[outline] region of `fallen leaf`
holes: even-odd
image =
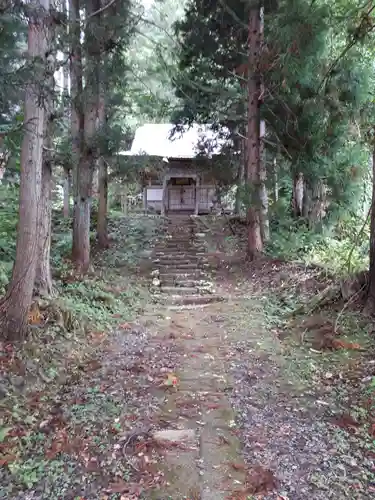
[[[167,376],[166,380],[164,381],[162,385],[170,387],[176,387],[179,385],[179,381],[176,375],[172,373],[169,373]]]
[[[344,340],[333,339],[332,342],[332,347],[336,349],[341,349],[339,348],[345,349],[349,349],[356,350],[361,349],[361,347],[358,343],[354,343],[343,341]]]
[[[6,455],[0,458],[0,467],[1,467],[16,460],[17,458],[17,456],[15,455]]]
[[[246,483],[248,493],[253,495],[260,494],[264,494],[275,489],[277,485],[276,484],[276,479],[274,475],[271,471],[264,468],[260,466],[255,466],[249,471]]]
[[[246,470],[246,466],[243,464],[236,463],[232,463],[230,464],[233,469],[237,471],[242,471]]]
[[[122,323],[124,324],[120,324],[119,327],[121,329],[127,330],[131,330],[132,328],[130,324],[128,323]]]

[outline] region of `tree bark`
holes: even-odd
[[[52,176],[53,154],[54,118],[54,101],[53,97],[55,82],[54,76],[55,68],[55,47],[53,47],[54,37],[55,33],[51,26],[47,34],[47,43],[50,50],[49,62],[45,76],[47,84],[47,89],[44,102],[45,109],[44,148],[42,158],[42,181],[39,207],[38,234],[38,251],[34,289],[34,294],[44,297],[48,297],[52,295],[53,291],[53,284],[50,260],[51,238],[52,196]]]
[[[264,144],[263,140],[265,133],[265,125],[263,121],[263,127],[260,127],[260,140],[261,156],[259,166],[259,184],[258,184],[261,220],[261,235],[263,244],[269,241],[270,237],[269,216],[269,210],[268,191],[266,185],[267,174],[266,167]]]
[[[273,188],[274,199],[274,203],[277,203],[279,199],[279,190],[278,177],[277,166],[277,162],[276,155],[273,160],[273,177],[274,181]]]
[[[108,233],[107,217],[108,201],[108,171],[107,164],[102,156],[99,161],[99,203],[98,212],[97,229],[97,233],[98,243],[100,248],[108,248],[109,244]]]
[[[98,75],[98,124],[102,140],[99,142],[102,146],[98,163],[98,192],[99,198],[98,207],[97,230],[97,238],[99,247],[104,249],[109,247],[108,228],[107,222],[108,210],[108,166],[104,156],[106,152],[107,137],[106,124],[106,99],[107,91],[106,68],[104,63],[99,55],[96,60]],[[99,23],[103,24],[103,14],[99,14]]]
[[[41,190],[42,162],[43,145],[45,122],[45,113],[43,99],[40,99],[40,82],[44,82],[44,65],[37,65],[33,74],[33,81],[27,85],[25,95],[25,128],[21,151],[21,161],[19,207],[19,215],[16,250],[16,256],[11,279],[6,295],[0,305],[0,329],[2,338],[13,341],[23,339],[27,332],[28,314],[32,301],[38,250],[38,212]],[[49,0],[40,0],[35,3],[35,9],[30,13],[28,31],[28,56],[45,61],[48,47],[46,32],[49,21]]]
[[[261,211],[259,195],[260,176],[262,155],[261,156],[260,119],[260,80],[258,72],[258,65],[261,42],[261,18],[260,3],[255,7],[250,7],[249,18],[249,54],[248,58],[249,64],[248,91],[248,118],[247,141],[247,180],[251,195],[251,202],[247,212],[248,234],[248,256],[249,260],[254,260],[259,253],[263,251],[263,244],[261,230]]]
[[[70,166],[64,166],[64,172],[63,193],[64,198],[63,201],[63,214],[64,218],[69,218],[70,214],[70,201],[71,179],[71,171]]]
[[[63,214],[64,218],[69,218],[70,214],[70,208],[71,178],[71,164],[67,163],[63,166],[64,173],[63,192]],[[66,63],[63,67],[63,80],[62,99],[64,110],[67,105],[70,112],[70,120],[71,118],[71,110],[68,105],[69,101],[70,94],[69,77],[69,67]],[[62,11],[67,20],[69,21],[69,13],[67,7],[66,0],[63,0],[62,7]],[[67,61],[69,58],[70,48],[67,42],[66,44],[66,49],[64,52],[64,57]],[[69,34],[69,22],[67,22],[66,30],[65,30],[67,37]]]
[[[369,276],[369,280],[368,295],[365,308],[365,312],[371,315],[375,315],[375,143],[373,147],[372,162],[372,199],[371,208],[370,231],[370,255]]]
[[[295,218],[304,216],[304,209],[305,189],[305,185],[303,173],[299,173],[294,177],[293,181],[292,204],[292,211]]]
[[[62,94],[64,105],[68,105],[70,95],[69,80],[69,68],[68,64],[64,64],[63,69],[63,85]],[[67,21],[65,33],[68,39],[69,33],[69,12],[67,8],[67,4],[66,0],[63,0],[62,5],[62,10],[64,17],[66,17]],[[64,53],[64,57],[67,61],[69,58],[70,48],[68,43],[66,43]]]
[[[39,208],[39,223],[38,246],[38,252],[34,290],[35,294],[44,297],[48,297],[52,295],[53,291],[53,283],[50,262],[51,236],[51,226],[52,204],[51,196],[52,192],[52,160],[49,152],[44,152],[43,156],[42,175],[42,181],[41,194]],[[46,145],[53,141],[47,140]],[[50,127],[47,127],[47,132],[49,131]]]
[[[82,67],[81,28],[80,27],[80,0],[70,0],[70,10],[69,15],[71,30],[71,48],[70,71],[71,93],[71,126],[72,150],[73,188],[74,207],[73,212],[72,259],[74,262],[78,254],[77,243],[78,245],[78,226],[76,222],[78,217],[79,187],[78,179],[79,175],[79,165],[82,153],[84,126],[84,117],[82,105],[83,80]]]
[[[89,269],[90,261],[90,213],[92,189],[92,178],[93,174],[92,165],[92,153],[88,141],[92,134],[90,133],[95,124],[95,118],[90,107],[92,99],[92,74],[86,74],[85,85],[85,97],[83,93],[83,76],[80,19],[80,0],[71,0],[71,10],[70,15],[72,30],[71,86],[71,90],[73,102],[71,117],[73,144],[72,154],[74,165],[74,194],[72,260],[79,273],[85,273]],[[89,1],[85,11],[88,17],[92,11]],[[86,55],[86,66],[91,69],[90,55]]]
[[[309,227],[312,228],[322,223],[323,218],[325,217],[328,204],[327,203],[327,189],[325,183],[320,179],[313,183],[312,194],[312,199],[311,210],[309,216]]]
[[[85,41],[86,52],[85,57],[85,87],[83,95],[84,102],[83,113],[83,146],[80,152],[80,159],[78,164],[76,180],[77,186],[74,203],[73,232],[73,244],[72,259],[78,272],[86,274],[90,265],[90,223],[93,177],[98,157],[98,148],[95,142],[97,129],[99,84],[98,75],[97,55],[100,51],[100,41],[95,30],[99,17],[90,15],[100,9],[100,0],[86,0],[85,4],[86,10]]]

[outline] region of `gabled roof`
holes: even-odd
[[[119,154],[128,156],[141,155],[158,156],[164,158],[195,158],[202,150],[202,145],[205,145],[204,149],[207,155],[220,154],[222,147],[227,143],[227,139],[222,137],[227,131],[223,129],[220,133],[212,131],[209,125],[202,125],[194,124],[182,132],[177,132],[171,135],[176,126],[172,124],[145,124],[136,130],[134,139],[130,150]]]

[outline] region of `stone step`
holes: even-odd
[[[196,252],[200,253],[204,253],[205,251],[204,247],[203,247],[196,245],[180,245],[174,244],[172,245],[157,245],[154,249],[155,252],[163,252],[167,251],[170,252],[183,253],[181,252],[188,253],[192,253]]]
[[[160,252],[154,253],[154,257],[157,258],[163,258],[168,257],[168,258],[172,257],[178,260],[192,259],[195,260],[200,258],[202,256],[192,253],[187,253],[179,252],[175,251],[177,252]]]
[[[203,257],[204,255],[205,254],[189,253],[183,253],[179,252],[175,251],[177,252],[154,252],[153,257],[156,259],[161,259],[167,257],[171,259],[179,260],[183,260],[188,259],[195,260]]]
[[[178,274],[182,273],[186,270],[193,270],[198,271],[201,269],[200,265],[196,263],[180,264],[175,263],[171,262],[171,265],[164,265],[160,266],[160,275],[166,272],[167,269],[168,273],[174,273]]]
[[[180,305],[202,305],[216,302],[220,302],[226,300],[226,298],[218,295],[172,295],[167,298],[167,303],[175,305],[179,304]]]
[[[171,258],[171,260],[168,259],[166,260],[153,261],[153,265],[160,268],[160,267],[167,268],[170,266],[178,267],[182,265],[183,266],[189,265],[190,264],[194,264],[197,268],[199,264],[198,262],[192,262],[189,260],[174,262]]]
[[[162,243],[166,245],[191,245],[196,241],[191,238],[187,239],[185,239],[171,238],[172,239],[167,239],[163,242]]]
[[[205,282],[205,280],[196,279],[194,280],[181,280],[169,278],[170,279],[161,279],[161,285],[162,287],[169,286],[173,286],[179,289],[182,288],[193,288],[198,289],[201,284]]]
[[[153,260],[153,267],[157,269],[161,272],[170,272],[168,271],[161,271],[161,269],[168,268],[172,268],[175,270],[182,266],[190,265],[194,265],[195,268],[200,270],[204,262],[197,260],[191,261],[193,260],[180,260],[168,259],[165,258]],[[186,268],[182,267],[182,272],[184,272],[184,269],[191,269],[188,267]]]
[[[164,286],[162,285],[159,290],[163,293],[173,295],[171,296],[178,295],[182,295],[180,294],[186,295],[190,295],[194,294],[199,293],[199,292],[198,288],[194,287],[184,287],[168,286]]]
[[[205,274],[198,270],[198,271],[194,272],[190,272],[170,273],[172,272],[165,273],[161,273],[159,274],[159,278],[161,281],[166,280],[187,280],[196,279],[203,280],[205,276]]]
[[[196,246],[190,243],[184,244],[180,243],[177,243],[174,241],[170,243],[165,243],[162,245],[158,245],[157,248],[160,249],[182,249],[180,248],[187,249],[192,249]]]

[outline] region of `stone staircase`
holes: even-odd
[[[154,289],[162,300],[170,303],[183,305],[204,304],[213,301],[213,297],[211,293],[208,271],[208,265],[205,260],[205,252],[202,235],[197,234],[196,225],[194,218],[186,215],[173,215],[168,218],[165,237],[155,246],[153,257],[153,281]]]

